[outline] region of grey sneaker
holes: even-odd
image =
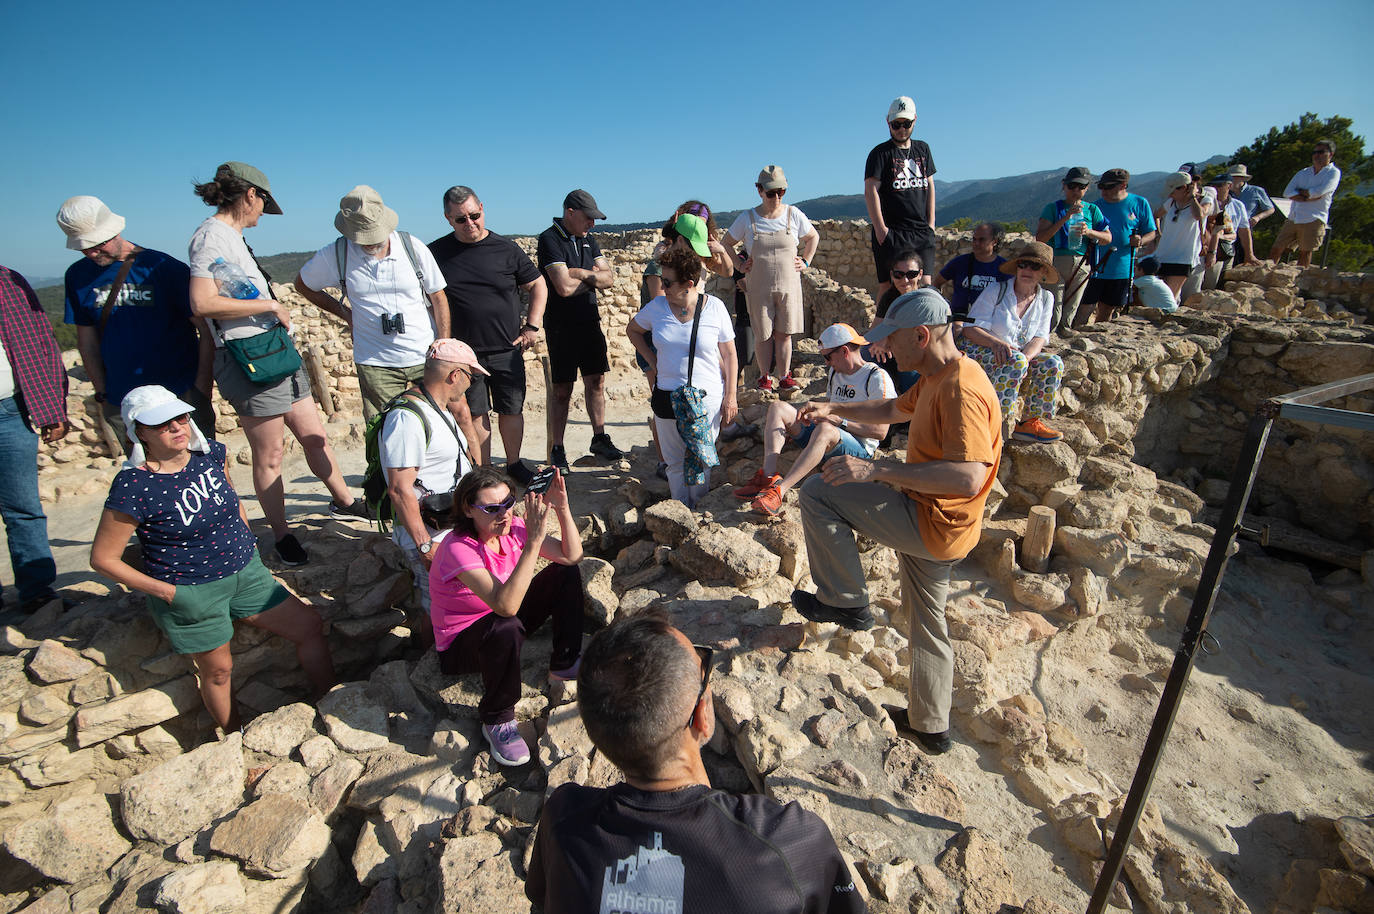
[[[821,623],[835,623],[853,630],[866,631],[874,627],[874,619],[867,606],[854,608],[833,607],[820,601],[815,594],[798,589],[793,591],[792,600],[795,609],[804,617],[811,621]]]
[[[365,501],[361,498],[355,497],[349,505],[342,506],[331,500],[330,505],[330,513],[333,518],[354,518],[368,520],[373,520],[372,515]]]
[[[589,449],[591,453],[609,460],[618,460],[626,457],[625,453],[614,444],[607,433],[593,434]]]

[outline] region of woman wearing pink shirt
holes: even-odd
[[[520,694],[520,656],[525,637],[551,618],[554,633],[549,678],[563,680],[576,679],[579,664],[584,597],[577,564],[584,554],[560,473],[544,494],[526,493],[524,520],[513,513],[516,502],[508,476],[491,466],[478,466],[465,475],[454,492],[453,532],[442,541],[430,570],[431,616],[442,671],[451,675],[481,671],[485,691],[477,710],[495,761],[512,767],[529,761],[529,750],[517,728],[514,709]],[[548,536],[545,523],[551,510],[557,517],[561,536]],[[541,556],[552,562],[536,574],[534,565]]]

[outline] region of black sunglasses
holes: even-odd
[[[456,225],[466,224],[469,222],[475,223],[483,216],[483,212],[480,208],[477,212],[470,214],[461,214],[453,216],[451,221]]]
[[[922,270],[920,269],[906,271],[894,269],[890,272],[894,279],[901,279],[914,280],[918,278],[922,275]]]
[[[912,128],[914,122],[907,120],[895,120],[890,122],[890,126],[892,129],[903,130],[908,130]]]
[[[693,649],[701,661],[702,669],[702,680],[700,688],[687,722],[686,727],[690,729],[695,718],[696,709],[704,695],[709,682],[712,661],[714,652],[712,648],[702,645],[692,644]]]
[[[516,500],[514,495],[508,495],[505,499],[500,502],[492,504],[474,504],[473,506],[487,514],[494,516],[502,514],[510,510],[514,505]]]
[[[191,416],[190,412],[172,417],[160,423],[152,424],[138,422],[138,424],[144,427],[160,431],[165,430],[173,424],[189,424]]]
[[[1032,260],[1017,260],[1017,269],[1024,269],[1043,270],[1044,268],[1043,264],[1038,261]]]
[[[770,198],[782,198],[786,192],[785,188],[782,189],[772,189],[764,191],[765,195]]]

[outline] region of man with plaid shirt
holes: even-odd
[[[48,540],[46,518],[39,498],[37,476],[38,429],[46,442],[58,442],[68,431],[66,408],[67,380],[60,353],[47,318],[31,285],[19,274],[0,265],[0,513],[6,529],[10,557],[21,609],[30,614],[57,597],[52,588],[57,574]]]

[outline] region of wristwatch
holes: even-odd
[[[428,541],[417,545],[418,551],[423,555],[429,555],[433,548],[433,541]]]
[[[843,430],[847,430],[849,423],[847,419],[841,417],[839,424],[839,428]]]
[[[532,324],[533,323],[526,322],[522,329],[527,329],[537,334],[540,332],[541,328]]]

